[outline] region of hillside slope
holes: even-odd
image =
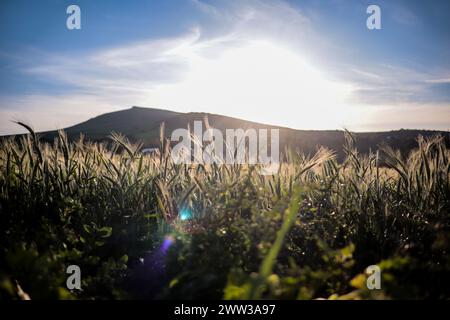
[[[280,129],[280,147],[283,149],[288,146],[308,153],[313,152],[320,146],[325,146],[336,151],[338,155],[342,155],[342,148],[344,141],[344,130],[298,130],[262,124],[221,115],[194,112],[190,113],[182,113],[159,109],[138,107],[133,107],[124,110],[103,114],[76,125],[65,129],[70,139],[77,139],[82,133],[87,140],[98,141],[107,141],[111,132],[123,133],[132,141],[142,141],[145,147],[157,147],[159,143],[160,126],[163,121],[165,125],[165,135],[169,138],[172,131],[179,128],[193,127],[193,121],[203,121],[207,118],[210,126],[221,130],[242,128],[267,129],[276,128]],[[395,130],[397,131],[355,133],[356,146],[360,152],[364,153],[377,149],[380,144],[388,144],[405,154],[418,145],[416,140],[419,135],[427,137],[439,134],[445,137],[447,145],[450,145],[450,132],[422,130]],[[40,133],[41,140],[51,142],[57,134],[56,130]]]

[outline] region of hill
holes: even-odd
[[[165,122],[165,134],[170,137],[170,133],[177,128],[187,128],[188,124],[192,127],[195,120],[202,121],[207,117],[209,124],[213,127],[223,131],[227,129],[250,128],[259,129],[280,128],[280,144],[281,148],[289,146],[307,153],[314,152],[318,146],[325,146],[336,151],[338,155],[342,155],[342,146],[344,142],[344,130],[298,130],[262,124],[226,116],[206,113],[183,113],[153,108],[133,107],[124,110],[103,114],[76,125],[64,129],[71,140],[76,139],[82,134],[90,141],[106,141],[111,132],[122,133],[132,141],[142,141],[145,147],[158,147],[159,141],[160,123]],[[427,137],[439,134],[445,137],[447,145],[450,145],[450,132],[423,130],[400,130],[381,132],[370,132],[354,133],[356,140],[356,146],[360,152],[366,153],[370,150],[375,150],[380,144],[388,144],[405,154],[418,145],[416,140],[419,135]],[[41,140],[52,142],[57,133],[56,131],[40,132]]]

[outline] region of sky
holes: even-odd
[[[450,0],[391,0],[387,1],[311,0],[298,1],[290,0],[170,0],[166,1],[146,0],[127,1],[113,0],[47,0],[43,1],[2,0],[0,4],[0,134],[10,134],[24,131],[12,121],[25,121],[39,131],[63,128],[86,120],[100,114],[136,106],[159,108],[183,112],[209,112],[298,129],[347,129],[357,131],[380,131],[404,128],[450,130]],[[67,6],[77,4],[81,10],[81,29],[69,30],[66,26]],[[366,25],[368,5],[379,5],[381,12],[381,30],[369,30]]]

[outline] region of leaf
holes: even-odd
[[[103,227],[98,230],[101,234],[102,239],[103,238],[107,238],[111,236],[112,232],[112,227]]]
[[[366,288],[366,276],[363,274],[358,274],[350,281],[350,285],[355,288],[359,289],[363,289]]]

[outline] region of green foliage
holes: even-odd
[[[448,299],[450,295],[449,219],[450,205],[450,153],[441,138],[419,139],[419,147],[406,157],[386,146],[368,155],[359,155],[351,134],[347,135],[344,161],[338,162],[332,152],[322,148],[312,156],[288,150],[277,175],[261,176],[258,166],[232,165],[175,165],[171,159],[169,142],[165,140],[162,126],[160,154],[142,155],[139,144],[132,144],[122,135],[112,134],[110,145],[78,141],[71,144],[62,131],[52,144],[42,143],[34,132],[18,140],[4,140],[0,148],[0,299],[121,299],[126,298],[327,299],[432,298]],[[382,289],[369,291],[365,286],[365,267],[378,264],[382,271]],[[65,286],[67,265],[78,264],[82,271],[82,290],[68,291]]]

